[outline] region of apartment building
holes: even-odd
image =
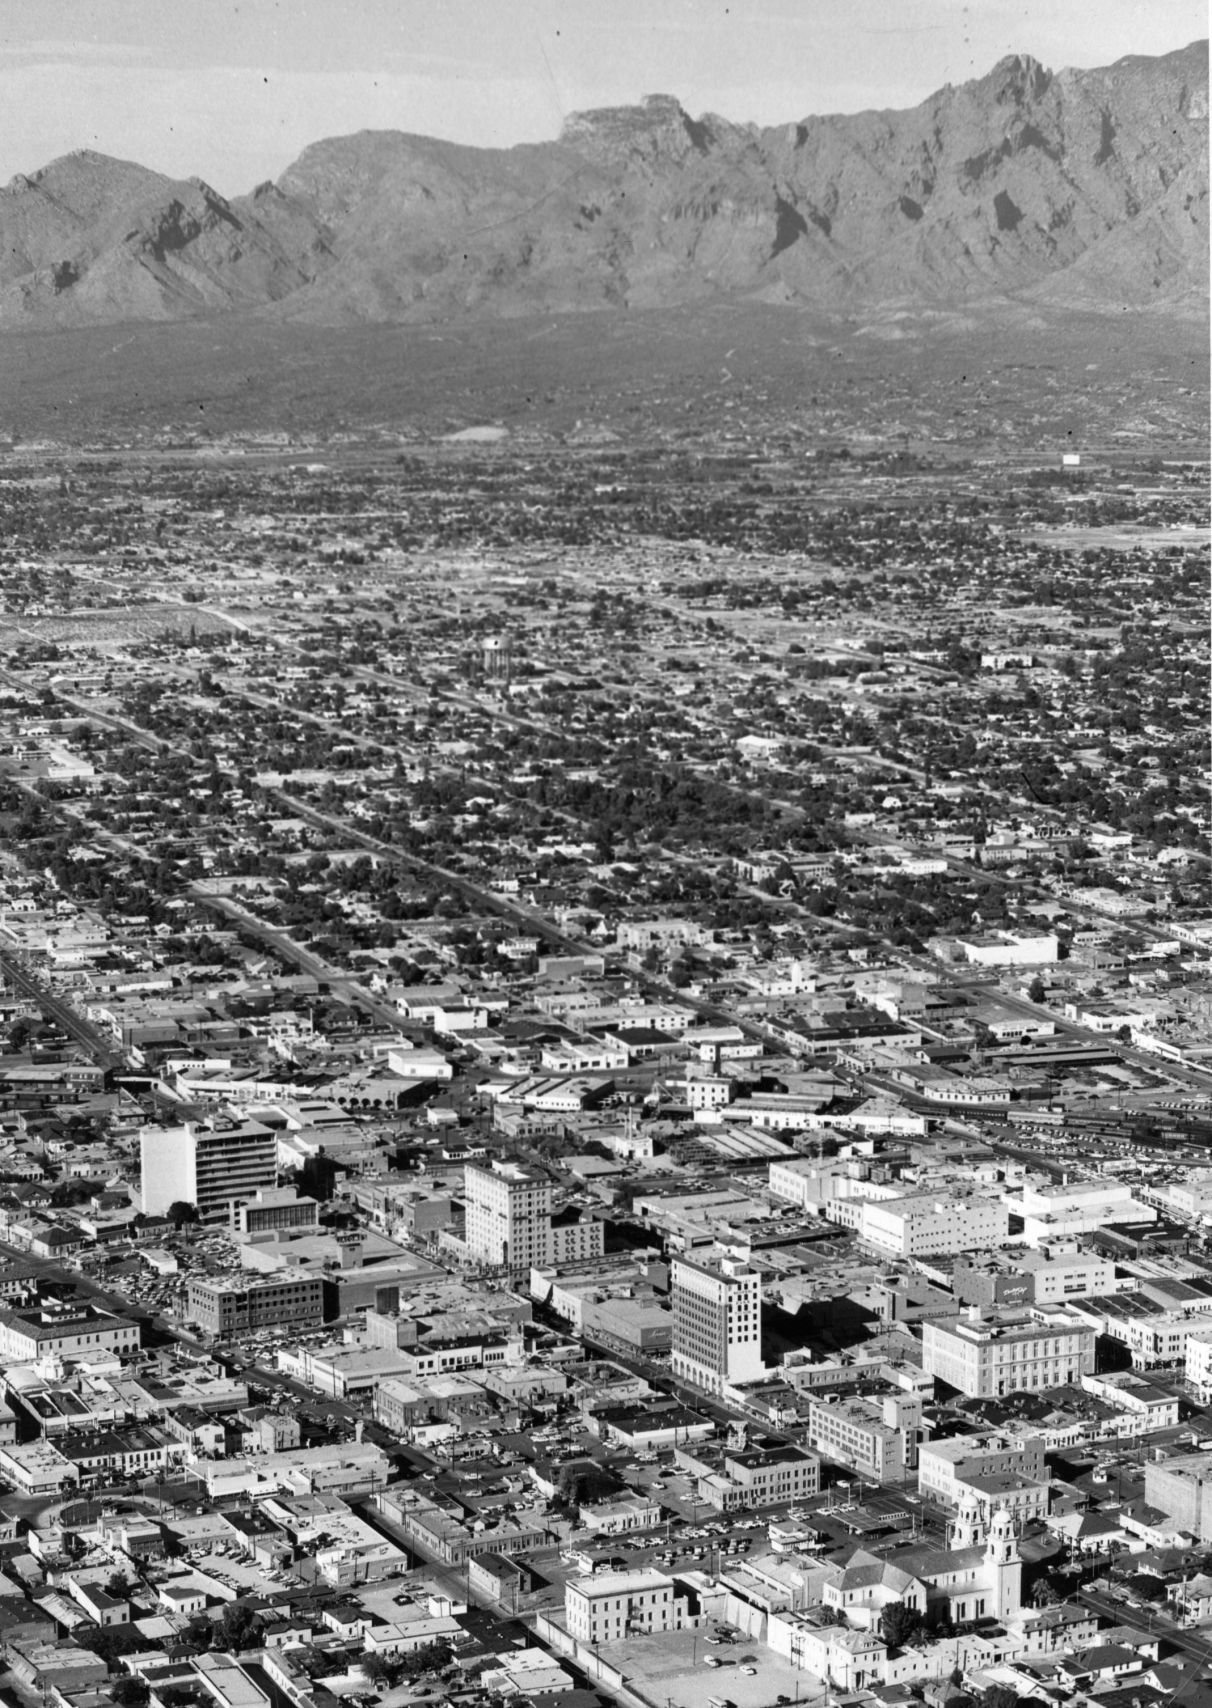
[[[988,1320],[977,1306],[967,1316],[923,1323],[923,1370],[972,1398],[1000,1397],[1015,1392],[1038,1392],[1063,1384],[1074,1384],[1094,1369],[1095,1331],[1075,1313],[1045,1307]]]

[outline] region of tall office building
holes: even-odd
[[[553,1223],[551,1187],[542,1173],[513,1161],[495,1160],[486,1164],[468,1164],[465,1169],[465,1243],[469,1259],[475,1263],[524,1273],[533,1267],[594,1257],[602,1254],[604,1229],[602,1221],[565,1217]]]
[[[195,1204],[202,1218],[229,1217],[233,1206],[251,1201],[260,1189],[277,1185],[277,1140],[273,1130],[251,1120],[206,1126],[191,1121],[172,1128],[143,1127],[140,1137],[143,1212],[152,1215],[164,1213],[177,1201]]]
[[[494,1161],[486,1165],[468,1164],[465,1170],[465,1239],[469,1257],[476,1263],[522,1270],[549,1260],[552,1190],[545,1176],[516,1162]]]
[[[721,1393],[726,1386],[759,1380],[766,1374],[761,1355],[761,1277],[742,1262],[726,1259],[707,1264],[675,1257],[671,1277],[673,1326],[672,1365],[674,1376],[708,1392]]]

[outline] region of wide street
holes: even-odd
[[[1168,1618],[1145,1609],[1130,1608],[1125,1601],[1094,1589],[1082,1589],[1077,1592],[1077,1598],[1103,1617],[1136,1630],[1143,1635],[1160,1639],[1163,1647],[1172,1646],[1205,1667],[1212,1667],[1212,1636],[1207,1631],[1179,1627]]]

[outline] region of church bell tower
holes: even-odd
[[[979,1546],[984,1536],[984,1526],[978,1504],[972,1494],[965,1494],[955,1516],[948,1525],[947,1546],[953,1551]]]
[[[994,1514],[989,1526],[986,1550],[986,1560],[993,1591],[993,1612],[995,1617],[1003,1621],[1016,1619],[1021,1611],[1022,1558],[1019,1548],[1014,1520],[1006,1508],[999,1508]]]

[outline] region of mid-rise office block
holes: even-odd
[[[318,1326],[323,1320],[323,1281],[319,1275],[290,1276],[278,1274],[262,1281],[191,1279],[188,1284],[188,1315],[203,1332],[220,1339],[268,1328]]]
[[[1048,1308],[987,1320],[976,1306],[968,1316],[923,1323],[923,1370],[972,1398],[1000,1397],[1015,1392],[1041,1392],[1051,1387],[1075,1383],[1094,1370],[1095,1330],[1073,1313]]]
[[[811,1401],[807,1433],[810,1443],[821,1455],[856,1472],[859,1478],[878,1483],[902,1482],[915,1460],[917,1434],[921,1416],[920,1402],[906,1397],[827,1396]]]
[[[1138,1225],[1156,1223],[1159,1213],[1155,1206],[1136,1200],[1129,1184],[1116,1180],[1100,1179],[1044,1186],[1024,1185],[1020,1199],[1009,1200],[1009,1208],[1023,1218],[1023,1237],[1026,1244],[1034,1247],[1050,1245],[1118,1224]]]

